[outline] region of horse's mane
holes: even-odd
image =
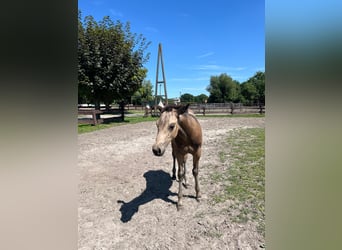
[[[165,112],[169,112],[173,110],[173,109],[177,109],[181,107],[181,105],[171,104],[172,105],[167,105],[162,108],[162,112],[167,111]]]
[[[173,110],[173,109],[180,110],[184,109],[184,113],[188,108],[189,104],[185,105],[181,105],[172,104],[168,105],[167,105],[161,109],[161,112],[166,112],[164,111],[169,112]]]

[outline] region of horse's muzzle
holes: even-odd
[[[162,156],[164,154],[165,150],[165,148],[162,148],[156,145],[153,145],[152,150],[155,156]]]

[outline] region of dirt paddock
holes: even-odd
[[[176,208],[178,181],[171,181],[172,159],[170,145],[162,158],[153,155],[151,148],[157,134],[155,122],[147,122],[120,126],[79,135],[78,139],[79,151],[78,157],[79,175],[79,208],[78,212],[79,226],[79,250],[136,249],[258,249],[264,245],[264,239],[257,231],[256,226],[252,223],[239,224],[229,222],[226,214],[222,212],[227,206],[226,202],[214,204],[211,198],[220,184],[210,181],[210,165],[219,164],[218,148],[226,137],[229,130],[236,128],[265,127],[265,118],[199,118],[203,131],[203,144],[202,155],[199,165],[199,180],[202,196],[200,203],[195,200],[194,179],[191,172],[192,166],[192,157],[188,156],[187,173],[189,188],[183,190],[183,209],[179,212]]]

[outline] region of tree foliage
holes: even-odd
[[[205,102],[208,98],[208,96],[204,94],[201,94],[197,96],[195,96],[189,93],[186,93],[180,96],[180,101],[183,103],[205,103]]]
[[[180,96],[180,101],[183,103],[193,103],[195,101],[195,97],[191,94],[187,93],[183,94]]]
[[[104,17],[100,22],[96,22],[92,16],[86,16],[83,21],[79,11],[78,22],[78,73],[79,95],[79,101],[93,102],[98,109],[101,102],[108,106],[115,101],[118,103],[126,103],[139,88],[148,71],[142,65],[149,59],[149,54],[144,53],[150,43],[142,36],[131,32],[129,23],[124,24],[119,21],[114,23],[108,16]]]
[[[210,84],[207,88],[207,90],[210,94],[208,101],[210,103],[240,102],[244,104],[251,105],[265,105],[265,76],[264,72],[257,71],[255,75],[248,79],[247,81],[240,84],[238,81],[234,80],[228,75],[224,73],[218,76],[211,76],[210,80]]]
[[[203,103],[207,102],[208,98],[208,96],[204,94],[199,94],[201,95],[195,96],[195,102],[198,103]]]
[[[153,88],[152,84],[150,80],[144,80],[141,87],[133,94],[132,99],[132,103],[135,105],[143,105],[149,103],[154,100],[153,93]]]
[[[265,105],[265,74],[266,73],[259,71],[255,73],[255,75],[250,78],[245,82],[241,84],[241,93],[244,99],[243,100],[245,104],[249,104],[250,105],[254,104],[261,105]]]
[[[241,94],[242,98],[241,99],[242,103],[250,105],[254,103],[257,95],[257,91],[255,86],[253,83],[249,82],[246,82],[241,84]]]
[[[235,102],[239,100],[240,94],[240,89],[239,82],[238,82],[234,80],[228,75],[224,73],[218,76],[211,76],[210,80],[210,84],[207,88],[207,90],[210,94],[208,101],[209,102],[213,103],[215,102],[219,103],[230,102]]]

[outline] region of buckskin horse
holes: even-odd
[[[201,156],[202,140],[202,129],[200,124],[194,114],[189,111],[189,103],[185,106],[168,105],[162,108],[160,106],[160,117],[156,123],[158,131],[155,143],[152,147],[153,154],[162,157],[167,147],[171,141],[172,149],[172,155],[177,159],[178,167],[178,178],[179,184],[177,208],[179,210],[182,206],[182,181],[185,180],[185,185],[186,187],[185,168],[187,154],[192,154],[193,158],[193,167],[192,171],[195,181],[196,200],[198,201],[201,196],[198,179],[199,165],[199,161]]]

